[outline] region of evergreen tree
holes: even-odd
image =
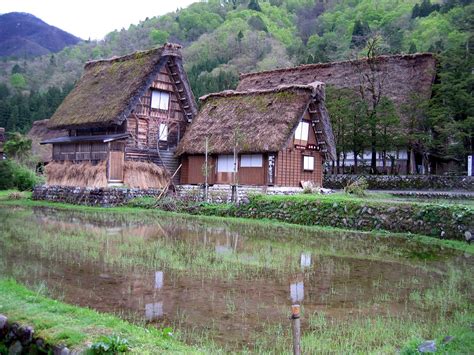
[[[258,0],[250,0],[249,4],[248,5],[248,9],[261,12],[262,11],[260,6],[258,2]]]

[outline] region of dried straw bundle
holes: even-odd
[[[106,170],[106,162],[104,161],[96,165],[89,162],[78,163],[64,162],[51,162],[46,167],[47,185],[53,185],[87,187],[107,187],[108,185]],[[134,188],[148,189],[149,188],[161,188],[165,187],[168,181],[169,177],[167,172],[164,168],[152,163],[127,161],[124,167],[124,185]]]
[[[124,180],[124,184],[130,187],[135,188],[140,188],[144,189],[153,188],[161,188],[165,187],[169,178],[167,171],[164,168],[152,163],[131,161],[125,162]]]
[[[79,164],[68,162],[61,163],[57,162],[52,162],[47,165],[45,169],[48,185],[76,186],[81,187],[107,187],[108,184],[106,174],[106,163],[105,161],[93,166],[90,162],[77,163]]]

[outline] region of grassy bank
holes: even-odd
[[[116,335],[128,340],[132,353],[143,354],[150,354],[160,352],[174,352],[199,353],[198,349],[184,345],[165,334],[161,330],[151,327],[142,327],[131,324],[111,315],[104,314],[88,309],[65,304],[48,298],[41,294],[41,290],[33,291],[11,280],[0,279],[0,313],[4,314],[13,322],[34,327],[36,337],[42,338],[48,343],[54,345],[64,344],[70,349],[83,349],[100,340],[101,336]]]
[[[345,232],[353,230],[345,226],[317,225],[308,225],[303,223],[296,225],[290,221],[279,220],[268,216],[257,217],[253,215],[247,216],[239,215],[235,206],[218,204],[208,204],[200,205],[198,209],[176,212],[164,211],[150,206],[154,203],[154,199],[145,199],[126,206],[106,208],[53,202],[32,200],[30,192],[22,192],[20,198],[14,200],[9,197],[12,193],[17,194],[15,190],[0,191],[0,204],[7,206],[30,207],[46,207],[59,209],[89,212],[138,214],[142,215],[145,211],[152,215],[167,215],[186,216],[207,221],[230,221],[243,222],[258,225],[270,225],[276,227],[281,226],[300,229],[304,231],[326,231]],[[474,254],[474,244],[469,244],[461,240],[439,239],[428,235],[390,232],[381,230],[370,231],[374,236],[408,238],[413,241],[446,247]],[[353,201],[357,203],[365,201],[365,199],[338,194],[333,196],[277,196],[272,198],[277,201],[289,199],[302,201],[303,205],[307,204],[306,200],[315,202],[321,199],[327,203],[347,202]],[[381,205],[388,198],[389,194],[381,194],[370,199]],[[424,203],[415,203],[421,206],[432,205]],[[468,206],[459,206],[463,209],[467,208],[472,211]],[[400,203],[406,205],[405,201]]]
[[[259,219],[264,218],[277,220],[294,224],[328,226],[365,231],[384,230],[389,232],[418,234],[445,239],[465,240],[465,231],[472,231],[474,227],[474,208],[468,205],[454,204],[422,203],[403,201],[389,201],[381,199],[362,199],[339,195],[331,196],[314,196],[308,195],[280,196],[257,195],[250,198],[249,203],[238,205],[229,204],[225,205],[208,204],[199,206],[190,210],[197,214],[254,218]]]

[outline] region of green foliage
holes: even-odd
[[[130,349],[128,340],[121,337],[117,335],[112,335],[110,336],[102,336],[98,341],[93,344],[90,349],[93,354],[102,355],[124,353],[128,352]]]
[[[471,75],[467,73],[472,64],[472,0],[410,0],[404,1],[382,0],[342,0],[338,1],[290,0],[251,1],[235,0],[197,2],[183,9],[161,16],[149,18],[126,29],[109,33],[103,41],[88,41],[66,48],[58,53],[29,60],[12,59],[0,62],[0,126],[10,131],[27,132],[33,121],[50,117],[81,74],[87,60],[126,54],[136,50],[142,50],[170,41],[183,44],[186,68],[194,94],[198,97],[212,92],[236,88],[240,72],[266,70],[306,63],[342,60],[368,55],[365,47],[368,40],[375,37],[379,39],[379,54],[408,53],[431,51],[441,54],[441,81],[428,119],[426,114],[419,115],[419,106],[411,106],[407,112],[413,111],[424,120],[415,134],[423,135],[423,147],[465,159],[464,155],[472,150],[472,117],[470,106],[472,99]],[[374,143],[379,146],[390,138],[390,147],[402,143],[400,135],[392,137],[391,133],[397,133],[400,124],[393,114],[386,115],[379,121],[376,116],[369,117],[379,122],[371,128],[379,126],[387,128]],[[349,119],[358,119],[362,128],[370,123],[362,114],[370,103],[353,100],[355,109],[344,124],[350,128]],[[351,143],[349,135],[339,142],[340,151],[359,150],[361,135],[354,131]],[[459,94],[460,100],[447,99],[445,108],[439,103],[446,92]],[[429,132],[435,132],[430,143],[427,137]],[[449,134],[455,142],[447,143]],[[418,143],[410,136],[409,142]]]
[[[14,161],[10,160],[4,160],[0,162],[0,190],[5,190],[9,189],[16,188],[21,191],[31,191],[37,184],[41,183],[41,179],[35,174],[35,172],[20,164]]]
[[[349,195],[353,194],[357,196],[358,197],[363,197],[367,195],[368,184],[367,180],[363,177],[361,177],[355,181],[348,184],[348,185],[344,187],[344,192]]]
[[[152,43],[157,45],[161,45],[167,42],[170,34],[168,32],[158,29],[152,29],[149,35]]]
[[[32,140],[17,132],[16,132],[4,143],[4,151],[9,158],[18,160],[22,161],[28,156],[31,150],[32,144]]]
[[[18,73],[13,73],[10,78],[10,82],[13,87],[18,89],[22,89],[26,87],[26,81],[25,77],[22,74]]]

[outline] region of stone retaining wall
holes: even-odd
[[[29,326],[21,326],[17,323],[9,322],[7,317],[0,314],[0,353],[3,353],[1,347],[5,347],[9,354],[39,354],[39,353],[59,355],[67,355],[71,353],[68,348],[64,346],[55,346],[48,344],[42,339],[34,336],[34,329]]]
[[[474,177],[462,176],[448,176],[426,175],[364,175],[362,176],[366,179],[371,190],[459,190],[474,191]],[[350,183],[359,179],[362,175],[333,175],[325,174],[323,181],[324,188],[338,189],[342,189]]]
[[[55,186],[42,185],[34,187],[32,198],[35,200],[45,200],[49,201],[94,206],[110,207],[111,206],[121,205],[135,198],[144,197],[150,197],[158,196],[161,192],[161,190],[151,189],[146,190],[140,189],[118,188],[86,188],[63,186]]]
[[[220,208],[216,208],[212,205],[202,205],[188,211],[195,214],[262,219],[272,219],[295,224],[327,226],[359,230],[383,230],[394,232],[421,234],[446,239],[469,240],[474,236],[474,210],[468,206],[456,205],[422,204],[404,203],[394,203],[388,204],[375,202],[350,200],[333,201],[329,200],[299,197],[283,199],[260,195],[251,197],[249,203],[236,205],[226,205]]]
[[[265,186],[261,187],[255,186],[237,186],[236,190],[238,202],[248,202],[248,197],[255,194],[278,195],[293,195],[304,192],[302,188],[292,187],[269,187]],[[232,185],[213,185],[208,187],[208,202],[215,203],[227,203],[232,202]],[[205,190],[203,185],[180,185],[175,188],[179,197],[186,201],[204,201],[205,197]]]

